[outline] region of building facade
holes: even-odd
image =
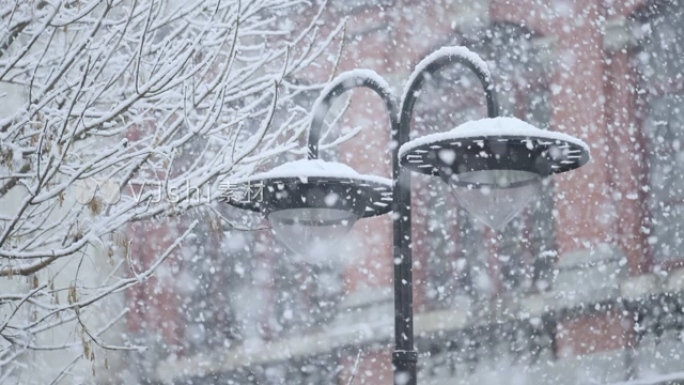
[[[342,59],[336,71],[370,67],[388,80],[398,96],[414,66],[427,54],[445,45],[464,45],[484,57],[494,74],[503,114],[581,138],[591,146],[592,161],[578,171],[546,180],[539,197],[517,218],[496,234],[463,212],[441,181],[413,176],[413,237],[416,346],[419,352],[419,384],[659,384],[684,382],[684,143],[684,5],[676,1],[623,0],[513,1],[503,0],[422,2],[401,0],[329,1],[327,16],[333,25],[348,16]],[[393,323],[391,221],[386,217],[357,222],[346,249],[330,252],[335,264],[311,265],[294,258],[265,231],[228,230],[209,219],[168,271],[129,296],[132,304],[147,304],[132,312],[129,328],[155,348],[143,354],[128,357],[141,382],[189,384],[350,384],[390,384]],[[388,118],[379,99],[367,91],[355,91],[348,111],[329,134],[332,139],[363,127],[355,137],[322,155],[349,164],[359,172],[390,175]],[[449,68],[427,83],[414,112],[413,135],[448,130],[463,122],[485,116],[484,100],[476,78],[460,68]],[[147,233],[149,243],[168,241],[169,227]],[[322,61],[321,75],[336,66]],[[139,249],[142,265],[148,250]],[[240,216],[225,207],[225,216]],[[306,109],[312,98],[300,101]]]

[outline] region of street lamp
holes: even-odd
[[[587,162],[589,158],[587,146],[578,139],[561,133],[545,131],[517,119],[506,117],[495,117],[465,123],[448,132],[424,136],[403,145],[399,151],[400,165],[416,172],[438,176],[450,186],[460,204],[471,214],[494,229],[499,230],[520,212],[538,192],[543,178],[551,174],[571,170]]]
[[[249,181],[262,183],[266,187],[263,202],[232,203],[237,206],[265,214],[271,222],[275,233],[285,244],[297,243],[292,249],[311,254],[321,253],[320,245],[331,241],[348,231],[357,219],[385,214],[391,209],[393,217],[393,232],[395,320],[395,348],[392,358],[395,384],[416,385],[417,354],[413,346],[413,284],[412,275],[410,171],[438,176],[451,186],[459,201],[469,212],[495,229],[501,227],[518,213],[535,194],[542,178],[577,168],[589,161],[589,149],[585,143],[569,135],[541,130],[514,118],[500,117],[494,85],[486,64],[475,54],[463,47],[447,47],[434,52],[419,63],[408,81],[399,112],[387,83],[371,70],[356,70],[341,74],[324,89],[314,105],[308,143],[308,159],[288,163],[272,171],[252,177]],[[367,87],[381,96],[389,113],[392,141],[392,182],[374,176],[360,175],[347,166],[318,159],[319,138],[325,116],[336,97],[356,87]],[[461,64],[475,73],[484,88],[489,118],[466,123],[448,132],[430,135],[409,141],[412,111],[424,80],[446,66],[456,63]],[[305,238],[300,237],[304,228],[313,229]],[[311,241],[319,244],[312,249],[306,243]]]
[[[277,239],[295,253],[295,257],[310,263],[320,263],[327,255],[326,250],[333,248],[351,229],[358,219],[385,214],[391,210],[392,195],[391,180],[377,176],[360,174],[347,165],[315,159],[305,159],[287,163],[271,170],[236,182],[245,185],[247,189],[254,185],[259,185],[261,193],[259,199],[229,200],[230,204],[244,209],[260,213],[266,217],[271,225],[272,231]]]

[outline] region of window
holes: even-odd
[[[282,336],[301,334],[311,329],[320,327],[332,321],[336,313],[338,303],[342,296],[343,287],[342,272],[339,267],[314,265],[294,262],[287,254],[289,252],[280,247],[273,249],[279,251],[275,267],[277,272],[275,293],[276,301],[277,328],[276,333]]]
[[[273,310],[269,317],[270,338],[276,338],[304,334],[312,329],[318,328],[332,321],[336,314],[337,306],[343,294],[343,269],[333,264],[325,264],[315,265],[304,261],[292,251],[278,241],[268,230],[263,233],[265,240],[263,244],[270,268],[269,277],[272,284],[270,303],[266,304]],[[298,108],[308,116],[314,101],[319,95],[319,90],[310,90],[304,85],[300,85],[303,91],[290,101],[289,108]],[[306,157],[308,130],[305,130],[298,141],[298,153],[282,153],[269,162],[268,168]],[[335,148],[319,151],[321,159],[336,161],[339,155]],[[322,134],[323,142],[328,143],[333,140],[328,136],[334,136],[324,127]],[[327,117],[334,118],[340,111],[340,105],[334,105]],[[251,306],[248,299],[244,306]],[[331,258],[335,251],[330,249]],[[274,121],[279,121],[277,115]]]
[[[486,39],[478,39],[482,45],[475,49],[486,59],[493,63],[499,94],[499,102],[503,115],[517,117],[543,129],[548,129],[551,118],[551,96],[548,77],[552,73],[544,59],[544,51],[535,45],[531,33],[523,28],[504,23],[484,32]],[[499,234],[496,251],[500,274],[499,279],[501,288],[508,293],[512,290],[527,291],[545,290],[549,285],[548,276],[556,254],[553,185],[552,178],[547,178],[542,184],[538,197],[530,203],[524,212],[509,223]]]
[[[647,12],[642,29],[646,34],[642,42],[640,51],[636,55],[637,67],[641,80],[641,89],[645,91],[641,95],[645,108],[643,131],[646,140],[649,171],[649,190],[647,202],[651,217],[652,232],[649,241],[655,262],[664,262],[684,257],[684,177],[684,35],[684,6],[679,2],[665,2],[660,5],[647,8]]]
[[[252,339],[263,339],[263,335],[261,327],[267,316],[265,302],[268,298],[258,278],[263,274],[264,266],[254,252],[258,245],[258,238],[256,232],[238,231],[223,231],[205,220],[198,225],[190,244],[183,248],[184,268],[177,280],[182,300],[182,312],[185,316],[185,342],[187,353],[198,353],[211,349],[231,347],[235,342]],[[206,214],[198,217],[207,218]]]
[[[301,264],[294,263],[289,251],[276,242],[259,214],[246,212],[222,203],[214,208],[231,223],[221,222],[211,208],[197,208],[192,219],[199,219],[192,243],[184,248],[184,261],[178,289],[181,293],[182,313],[185,317],[185,342],[186,354],[195,354],[214,349],[225,349],[243,343],[248,345],[253,342],[297,333],[330,317],[334,304],[329,291],[335,288],[336,278],[325,271]],[[281,100],[282,104],[275,113],[270,131],[274,131],[286,122],[286,118],[297,108],[307,112],[315,93],[303,91],[289,100]],[[238,141],[250,138],[261,123],[259,119],[246,119]],[[303,156],[283,153],[270,163],[261,165],[257,172]],[[198,151],[205,143],[198,140],[191,149]],[[320,274],[319,279],[330,276],[325,285],[313,274]],[[269,99],[254,109],[267,108]]]
[[[463,294],[472,300],[502,292],[545,290],[548,286],[547,275],[554,260],[555,252],[555,220],[552,214],[553,210],[552,182],[549,177],[544,183],[537,199],[532,201],[524,211],[496,234],[458,207],[443,181],[422,181],[429,193],[419,193],[418,201],[427,207],[428,215],[434,224],[427,223],[427,240],[423,246],[427,249],[425,295],[428,308],[457,306],[453,301],[463,301]],[[490,66],[494,75],[502,116],[516,116],[541,128],[548,128],[551,114],[548,76],[550,72],[544,65],[543,52],[533,44],[532,35],[522,27],[505,24],[492,26],[469,37],[460,36],[459,43],[478,53]],[[415,127],[420,127],[414,135],[448,130],[466,121],[486,117],[485,99],[478,79],[463,67],[455,66],[444,69],[425,85],[423,96],[417,103]]]

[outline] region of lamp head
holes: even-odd
[[[239,183],[260,186],[259,199],[247,201],[228,201],[231,205],[262,213],[269,220],[274,234],[277,239],[304,260],[311,263],[326,261],[330,252],[349,232],[358,219],[385,214],[391,210],[392,194],[390,180],[376,176],[360,174],[343,164],[315,159],[289,162],[268,172],[256,175]]]
[[[538,192],[542,179],[552,174],[568,171],[582,166],[590,160],[588,146],[580,140],[565,134],[542,130],[515,118],[499,117],[467,122],[448,132],[429,135],[404,144],[399,151],[401,165],[417,172],[439,176],[450,185],[460,204],[473,215],[494,229],[500,229],[520,212]]]

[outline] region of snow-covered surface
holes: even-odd
[[[328,84],[321,92],[319,96],[313,105],[311,119],[312,121],[317,118],[321,119],[325,117],[320,115],[325,115],[329,109],[326,108],[322,108],[323,101],[328,94],[336,87],[341,84],[347,87],[359,86],[364,79],[369,80],[377,84],[383,93],[390,95],[391,92],[389,84],[378,74],[374,71],[367,69],[357,69],[345,72],[339,75],[330,82]]]
[[[402,105],[406,99],[408,91],[418,76],[422,74],[427,67],[432,63],[445,57],[460,57],[466,59],[476,67],[480,71],[490,77],[490,72],[486,63],[477,54],[462,46],[452,46],[450,47],[443,47],[425,57],[415,68],[405,85],[402,98]]]
[[[612,385],[654,385],[668,383],[675,381],[684,380],[684,372],[677,372],[675,373],[651,375],[644,378],[624,382],[609,384]]]
[[[418,147],[428,144],[442,141],[468,138],[475,137],[500,136],[518,136],[539,138],[551,140],[560,140],[569,142],[577,145],[585,149],[589,154],[589,146],[582,140],[572,136],[562,133],[540,129],[530,124],[516,118],[508,117],[499,117],[495,118],[487,118],[479,120],[467,122],[447,132],[431,134],[410,141],[402,145],[399,150],[400,157]]]
[[[240,183],[260,181],[269,179],[292,178],[300,178],[304,180],[310,177],[319,177],[342,178],[352,179],[385,185],[391,188],[392,182],[390,179],[373,175],[365,175],[359,173],[349,166],[342,163],[325,161],[320,159],[303,159],[286,163],[266,172],[257,174],[244,179],[235,181],[235,183]]]

